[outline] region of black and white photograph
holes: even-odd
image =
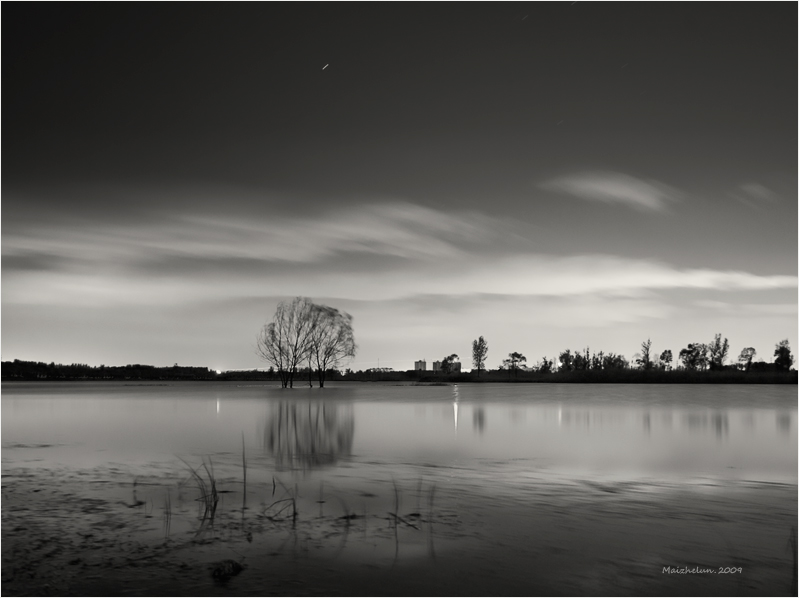
[[[2,596],[797,596],[798,443],[797,439],[799,3],[778,2],[10,2],[2,4],[2,501]]]

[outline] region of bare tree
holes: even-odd
[[[472,354],[473,352],[473,365],[477,372],[478,377],[480,376],[480,372],[484,370],[488,349],[488,345],[482,335],[478,339],[473,341]]]
[[[264,326],[257,339],[256,351],[260,357],[277,368],[283,388],[293,387],[293,381],[299,364],[307,358],[311,349],[311,334],[313,330],[314,316],[314,305],[309,298],[297,297],[289,303],[281,302],[278,306],[271,323]]]
[[[320,305],[314,305],[312,315],[312,330],[310,336],[311,348],[309,354],[309,362],[314,361],[317,370],[319,386],[324,387],[326,373],[329,368],[337,367],[341,362],[356,356],[357,346],[354,340],[351,315],[328,306]]]

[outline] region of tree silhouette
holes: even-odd
[[[351,315],[328,306],[314,304],[312,312],[312,330],[310,336],[310,342],[309,363],[313,362],[316,367],[320,389],[324,385],[327,370],[338,366],[341,361],[355,357],[357,346],[354,340]]]
[[[509,357],[503,361],[503,367],[508,370],[513,372],[514,376],[517,376],[517,371],[521,363],[526,363],[526,357],[518,352],[509,353]]]
[[[352,330],[352,317],[348,314],[326,306],[314,304],[309,298],[297,297],[290,302],[280,302],[271,323],[264,326],[257,338],[256,351],[260,357],[277,368],[283,388],[293,387],[294,377],[300,364],[307,361],[309,372],[309,384],[312,373],[312,365],[315,360],[319,375],[320,386],[323,386],[327,369],[334,366],[343,359],[354,356],[356,350]]]
[[[646,370],[650,370],[654,365],[651,358],[651,346],[652,344],[651,339],[648,339],[641,344],[641,352],[640,356],[636,361],[640,368]]]
[[[715,335],[713,342],[707,346],[709,354],[708,364],[711,370],[721,370],[724,366],[724,361],[727,356],[729,348],[728,340],[726,338],[722,341],[720,333]]]
[[[706,369],[707,363],[707,354],[708,350],[707,345],[700,343],[691,343],[686,348],[681,350],[679,354],[679,358],[682,362],[685,369],[694,370],[702,370]]]
[[[791,366],[794,362],[794,358],[791,353],[788,338],[779,342],[775,347],[774,355],[775,359],[774,363],[777,368],[782,370],[789,371]]]
[[[569,349],[567,349],[560,354],[558,358],[559,364],[559,371],[570,371],[574,369],[574,357]]]
[[[544,373],[546,374],[551,373],[553,365],[553,360],[547,360],[546,355],[542,359],[540,364],[537,369],[539,373]]]
[[[457,354],[452,354],[442,359],[440,367],[442,372],[446,374],[451,373],[453,368],[453,364],[458,361],[459,357]]]
[[[478,378],[480,376],[480,372],[485,369],[485,365],[488,349],[488,345],[482,335],[478,339],[473,341],[472,350],[473,366],[477,371]]]
[[[755,349],[751,347],[745,347],[741,352],[738,358],[739,368],[747,372],[750,370],[754,357],[756,353]]]

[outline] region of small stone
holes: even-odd
[[[244,567],[239,563],[230,559],[223,561],[215,566],[212,572],[213,577],[218,581],[225,582],[242,571]]]

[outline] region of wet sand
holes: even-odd
[[[374,463],[342,465],[324,479],[295,472],[270,473],[254,458],[248,463],[246,504],[240,454],[212,456],[219,501],[211,519],[187,465],[179,461],[135,467],[110,464],[89,469],[4,461],[2,476],[2,593],[6,596],[39,595],[755,595],[796,595],[795,548],[790,538],[797,519],[796,484],[711,480],[671,481],[586,479],[530,469],[529,474],[497,482],[488,466],[482,473],[466,468]],[[709,569],[713,572],[663,573],[664,567]],[[199,458],[186,460],[208,482]],[[225,560],[241,565],[241,571],[225,571]]]

